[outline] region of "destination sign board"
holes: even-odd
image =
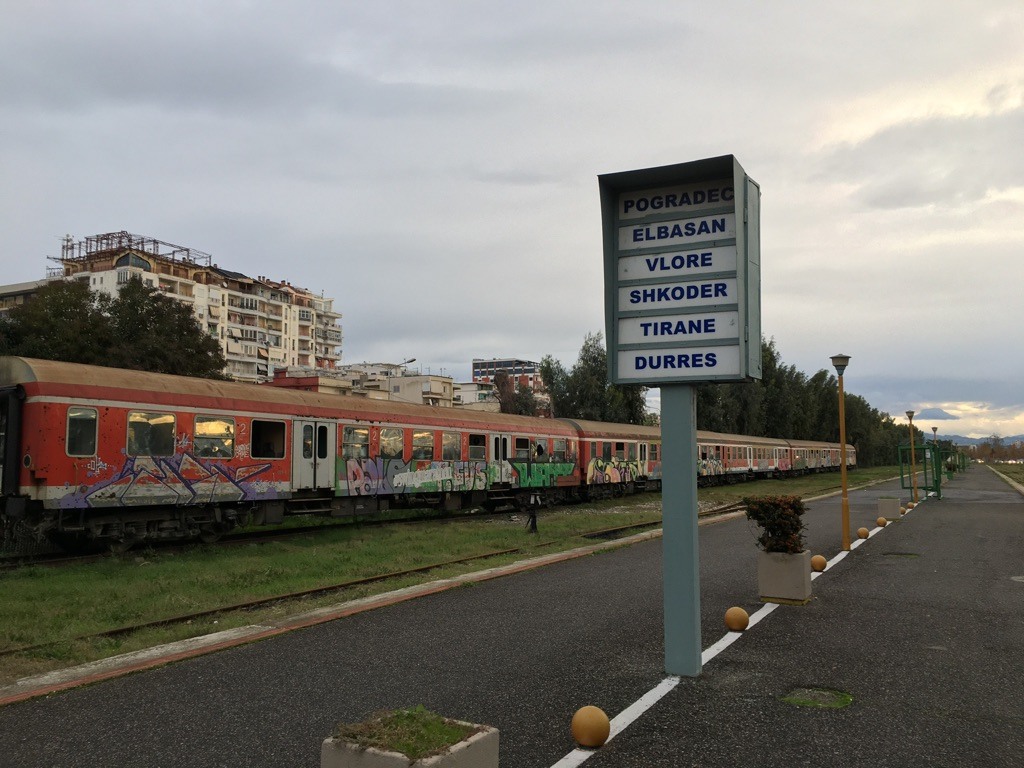
[[[761,378],[759,189],[731,155],[683,164],[599,176],[604,237],[606,328],[610,380],[617,384],[640,383],[648,385],[713,381],[741,381]]]

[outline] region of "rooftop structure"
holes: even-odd
[[[544,387],[540,372],[540,365],[536,362],[511,358],[500,358],[486,359],[473,358],[472,363],[472,381],[478,383],[494,383],[497,373],[503,371],[508,374],[514,385],[522,384],[537,392],[544,392]]]
[[[275,366],[306,366],[318,369],[335,369],[340,362],[342,341],[341,314],[333,311],[333,300],[308,290],[263,276],[253,277],[215,265],[210,254],[123,231],[92,236],[76,242],[70,235],[64,238],[59,266],[48,270],[49,278],[86,280],[92,289],[115,296],[119,287],[134,276],[175,299],[189,303],[202,327],[219,341],[227,362],[226,373],[237,380],[261,382],[271,380]]]

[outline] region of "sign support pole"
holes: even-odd
[[[666,672],[673,675],[696,677],[700,675],[702,666],[697,489],[696,467],[697,463],[695,394],[693,386],[675,384],[661,386],[662,467],[664,631]]]
[[[602,217],[609,379],[612,383],[661,387],[663,534],[663,589],[665,670],[672,675],[698,677],[702,666],[697,488],[698,455],[694,384],[749,381],[762,378],[760,295],[760,187],[746,174],[734,156],[726,155],[682,164],[599,175]]]

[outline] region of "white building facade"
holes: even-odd
[[[330,371],[340,364],[342,343],[341,314],[333,310],[333,300],[290,284],[261,276],[254,278],[213,265],[209,254],[122,231],[90,237],[75,243],[70,236],[64,239],[59,269],[51,270],[50,278],[85,280],[93,290],[115,296],[120,286],[134,277],[191,307],[201,326],[219,342],[227,363],[224,373],[239,381],[262,382],[272,380],[275,366],[299,366]]]

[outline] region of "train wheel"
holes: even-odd
[[[107,540],[107,547],[112,554],[124,554],[134,547],[139,541],[138,537],[130,536],[126,536],[121,538],[114,538]]]
[[[203,544],[215,544],[221,539],[222,535],[220,531],[209,528],[204,528],[200,530],[198,537]]]

